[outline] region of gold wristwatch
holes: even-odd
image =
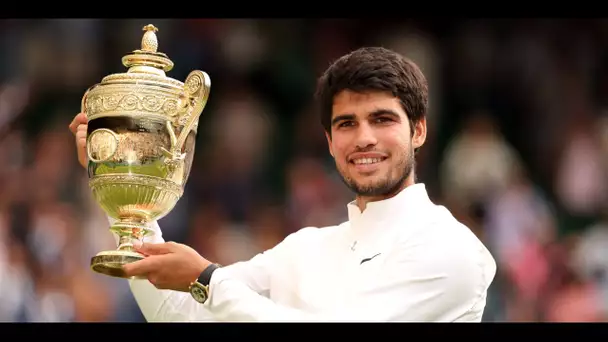
[[[220,265],[216,264],[212,264],[207,267],[195,281],[190,284],[189,291],[192,297],[199,303],[204,304],[209,296],[209,285],[212,274]]]

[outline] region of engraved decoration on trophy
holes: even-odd
[[[183,83],[165,75],[173,68],[173,62],[163,53],[158,51],[157,28],[147,24],[141,43],[141,48],[123,57],[122,62],[129,69],[124,73],[112,74],[103,78],[101,82],[88,89],[82,99],[82,110],[88,117],[87,145],[89,185],[95,200],[112,220],[110,231],[118,236],[119,243],[116,250],[102,251],[91,258],[91,267],[95,272],[116,277],[124,277],[123,265],[144,258],[132,248],[135,241],[143,241],[144,237],[153,234],[150,224],[167,215],[181,198],[192,164],[199,118],[207,102],[210,89],[210,78],[205,72],[196,70],[191,72]]]

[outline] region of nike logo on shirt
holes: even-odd
[[[363,263],[371,260],[377,256],[381,254],[382,253],[379,253],[369,258],[364,258],[366,259],[361,260],[360,264],[364,264]]]

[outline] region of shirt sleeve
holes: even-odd
[[[147,322],[168,322],[217,321],[212,312],[207,308],[194,300],[189,293],[179,291],[159,290],[146,279],[129,279],[130,290]],[[245,284],[250,291],[263,294],[268,292],[270,286],[269,275],[271,268],[268,255],[272,254],[272,251],[268,251],[249,260],[224,267],[222,270],[231,275],[232,279],[237,279],[240,283]],[[146,239],[145,242],[158,243],[164,242],[161,229],[156,221],[152,224],[155,234]]]
[[[462,320],[481,321],[479,308],[485,306],[486,292],[494,276],[496,266],[493,259],[483,245],[477,244],[472,248],[467,248],[452,242],[435,243],[433,248],[428,244],[418,242],[401,243],[387,261],[387,268],[373,281],[345,286],[352,289],[351,297],[346,304],[324,312],[307,312],[280,305],[258,294],[228,271],[221,269],[216,270],[211,279],[209,300],[203,305],[214,314],[217,319],[225,321],[411,321],[452,322]]]

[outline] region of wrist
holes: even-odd
[[[193,281],[197,281],[198,279],[207,267],[212,264],[212,263],[201,256],[198,264],[196,270],[197,273],[193,276],[195,277]]]
[[[206,266],[202,271],[196,281],[205,286],[209,286],[211,281],[211,278],[213,274],[217,269],[221,267],[219,264],[211,263],[210,263],[206,265]]]
[[[215,270],[216,270],[222,266],[212,263],[208,263],[204,269],[201,273],[199,277],[195,281],[191,283],[189,291],[195,300],[203,305],[209,297],[209,284],[211,280],[211,277]]]

